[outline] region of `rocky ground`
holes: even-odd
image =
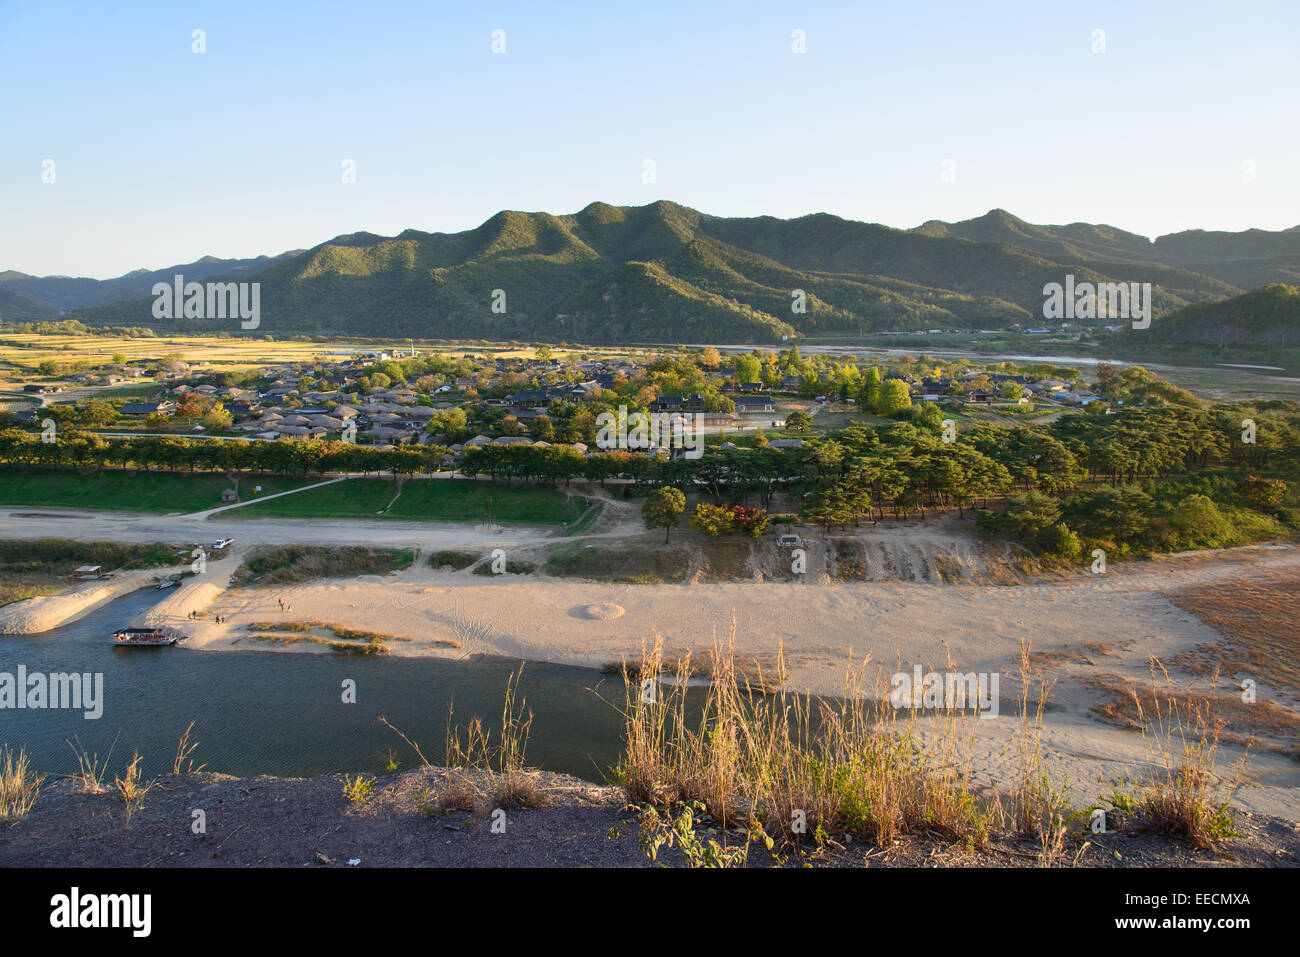
[[[653,867],[637,841],[636,811],[623,807],[618,791],[561,775],[538,773],[533,783],[545,806],[494,813],[489,804],[474,810],[438,810],[438,802],[456,790],[454,777],[443,769],[425,769],[381,776],[363,803],[345,799],[343,774],[304,779],[238,778],[207,773],[163,777],[143,799],[126,827],[125,804],[116,790],[85,794],[80,781],[66,780],[50,785],[25,819],[0,823],[0,867],[153,867]],[[1122,831],[1072,837],[1055,864],[1082,867],[1294,867],[1300,864],[1300,829],[1287,821],[1245,811],[1237,821],[1242,836],[1229,842],[1220,853],[1196,850],[1177,840]],[[757,845],[749,857],[750,866],[778,864],[841,867],[1030,867],[1041,864],[1038,843],[1003,837],[976,851],[951,843],[936,833],[921,833],[882,848],[853,842],[843,836],[822,851],[786,849],[775,858]],[[661,852],[658,862],[677,867],[686,862],[675,849]],[[698,838],[722,840],[720,829],[700,826]],[[744,839],[732,832],[728,844]]]

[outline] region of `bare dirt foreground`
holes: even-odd
[[[634,867],[652,864],[638,846],[635,813],[621,805],[618,791],[559,775],[539,774],[545,807],[506,811],[501,818],[467,811],[428,812],[427,804],[447,787],[447,771],[424,769],[381,777],[364,804],[343,798],[343,775],[329,775],[310,779],[238,778],[211,774],[166,777],[148,794],[126,828],[122,800],[113,793],[84,794],[66,782],[50,789],[25,819],[0,825],[0,867],[84,866],[89,867]],[[1155,836],[1118,832],[1092,836],[1071,846],[1064,861],[1078,867],[1293,867],[1300,863],[1300,833],[1288,822],[1246,812],[1236,822],[1241,838],[1229,841],[1219,853],[1195,850],[1185,843]],[[821,850],[780,848],[776,859],[755,844],[748,857],[750,867],[774,864],[855,867],[1024,867],[1037,861],[1038,847],[1033,841],[995,840],[980,849],[968,849],[921,834],[907,836],[884,848],[837,842]],[[744,835],[700,826],[698,838],[743,845]],[[679,851],[666,847],[657,860],[670,867],[684,863]],[[194,831],[195,811],[204,812],[203,833]]]

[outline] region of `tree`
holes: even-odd
[[[734,365],[737,381],[744,383],[755,383],[760,381],[762,368],[759,358],[749,353],[742,353],[735,356]]]
[[[847,524],[854,516],[841,488],[837,486],[815,494],[809,500],[801,512],[802,516],[810,522],[823,528],[825,538],[832,526]]]
[[[765,509],[749,507],[741,505],[734,505],[729,508],[731,520],[735,528],[755,538],[761,537],[767,529],[770,522],[770,515]]]
[[[1286,482],[1280,479],[1262,478],[1250,475],[1238,483],[1236,492],[1253,507],[1261,509],[1274,509],[1284,501],[1287,490]]]
[[[84,424],[93,427],[99,427],[111,425],[117,420],[117,410],[105,399],[92,399],[81,409],[81,417]]]
[[[647,498],[642,508],[643,522],[648,529],[665,528],[665,544],[669,541],[672,527],[676,526],[686,504],[685,495],[680,490],[670,487],[663,487],[653,491]]]
[[[907,383],[899,379],[891,379],[884,382],[880,389],[879,395],[874,411],[883,416],[892,415],[911,406],[910,392]]]
[[[545,415],[539,415],[533,420],[528,429],[530,436],[536,440],[549,442],[554,440],[555,436],[555,431],[553,423],[549,416]]]
[[[466,429],[468,419],[465,410],[461,408],[436,411],[430,420],[430,432],[441,433],[450,441],[455,441],[459,434]]]
[[[732,511],[726,507],[704,503],[699,503],[696,508],[690,521],[691,530],[698,534],[714,536],[734,530]]]
[[[859,397],[861,406],[866,409],[875,409],[883,382],[879,368],[873,366],[867,369],[862,379],[862,384]]]
[[[1031,491],[1011,496],[1001,522],[1002,526],[1022,540],[1039,540],[1047,530],[1057,523],[1061,516],[1061,509],[1056,499],[1049,495],[1036,491]]]
[[[213,406],[203,418],[203,423],[206,428],[210,430],[223,430],[229,428],[233,420],[231,413],[225,409],[222,405],[218,404]]]
[[[800,410],[796,410],[789,413],[786,418],[786,427],[792,431],[803,432],[809,430],[812,426],[812,417],[806,412]]]
[[[1071,527],[1083,529],[1089,538],[1104,538],[1119,542],[1132,541],[1146,532],[1150,525],[1151,497],[1139,488],[1132,486],[1121,486],[1116,488],[1104,487],[1077,494],[1069,500],[1066,518]]]
[[[1232,526],[1209,497],[1201,494],[1192,494],[1179,503],[1170,514],[1170,524],[1178,534],[1179,541],[1188,545],[1213,548],[1235,544],[1236,536]]]
[[[1046,533],[1044,545],[1047,552],[1051,557],[1063,564],[1074,564],[1078,562],[1082,554],[1082,545],[1078,536],[1063,523],[1057,523]]]

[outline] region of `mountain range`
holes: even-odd
[[[362,336],[586,341],[591,343],[776,341],[783,337],[898,330],[1003,328],[1013,323],[1042,324],[1043,286],[1071,274],[1081,282],[1151,282],[1153,314],[1158,321],[1186,307],[1223,302],[1268,284],[1300,285],[1300,226],[1281,231],[1180,232],[1151,239],[1101,224],[1033,225],[998,208],[972,220],[899,229],[819,213],[793,219],[717,217],[664,200],[637,208],[595,203],[572,215],[502,211],[474,229],[453,233],[404,232],[392,238],[362,232],[339,236],[311,249],[243,260],[212,259],[103,281],[0,273],[0,317],[14,321],[63,316],[96,325],[151,326],[156,329],[241,331],[198,319],[158,320],[152,316],[151,286],[181,273],[187,281],[231,279],[261,282],[261,323],[257,334],[348,334]],[[1287,344],[1296,344],[1297,325],[1284,320],[1280,331]],[[803,290],[803,312],[792,307],[794,290]],[[1189,331],[1208,320],[1164,325]]]

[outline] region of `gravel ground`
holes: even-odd
[[[475,812],[452,810],[440,813],[430,807],[449,792],[449,771],[430,769],[380,776],[364,804],[343,798],[344,775],[328,775],[309,779],[241,778],[210,774],[164,777],[145,797],[126,828],[123,801],[115,791],[87,795],[70,779],[51,784],[25,819],[0,823],[0,867],[347,867],[353,859],[362,867],[652,867],[637,843],[636,813],[622,807],[617,790],[542,771],[533,778],[544,807],[504,811],[504,820],[486,803]],[[1288,821],[1244,813],[1237,822],[1242,835],[1217,855],[1160,837],[1119,832],[1073,840],[1061,862],[1085,867],[1300,866],[1300,830]],[[782,863],[840,867],[1025,867],[1037,864],[1038,846],[1033,842],[997,838],[980,851],[970,851],[934,833],[919,833],[881,849],[845,840],[816,854],[785,853]],[[775,861],[761,848],[750,854],[750,866],[768,866]],[[684,862],[675,850],[660,854],[660,862],[673,866]],[[719,830],[700,827],[696,833],[703,839],[720,838]],[[196,811],[203,811],[205,833],[195,833]],[[611,839],[610,829],[622,824],[620,836]]]

